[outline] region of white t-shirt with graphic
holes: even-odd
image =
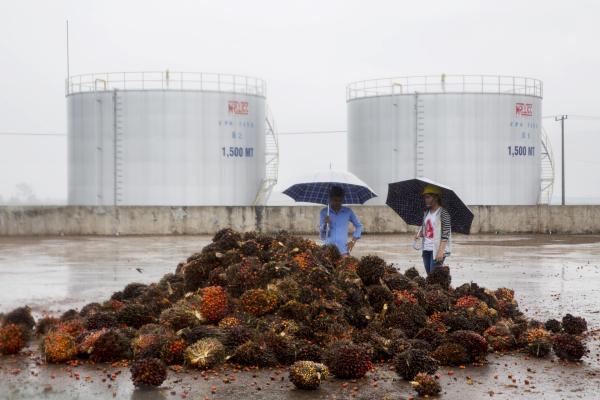
[[[436,221],[437,216],[437,212],[432,213],[428,212],[426,217],[424,226],[425,226],[423,234],[424,241],[423,250],[428,251],[434,251],[434,232]]]

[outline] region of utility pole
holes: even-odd
[[[66,22],[66,46],[67,66],[67,78],[70,78],[70,73],[69,46],[69,32],[68,19]]]
[[[561,204],[565,206],[565,157],[564,126],[564,121],[569,117],[566,115],[562,115],[559,117],[555,117],[555,121],[561,121],[561,166],[562,176],[561,180],[562,188],[562,200]]]

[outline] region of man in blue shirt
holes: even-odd
[[[330,199],[329,208],[324,208],[320,214],[320,238],[327,244],[332,244],[336,245],[342,255],[348,255],[352,250],[357,240],[361,237],[362,225],[357,217],[350,208],[342,206],[344,197],[344,190],[338,186],[333,186],[330,191]],[[351,222],[355,228],[352,239],[348,242],[348,224]]]

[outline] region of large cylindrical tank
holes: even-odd
[[[535,205],[539,200],[541,175],[540,166],[542,82],[531,78],[488,76],[441,75],[437,76],[407,77],[372,80],[352,83],[347,88],[348,150],[348,169],[372,187],[380,196],[367,204],[382,204],[386,200],[388,183],[419,177],[425,177],[453,188],[468,205]]]
[[[252,205],[265,175],[265,104],[266,86],[263,80],[248,77],[219,74],[191,73],[158,72],[93,74],[71,77],[67,82],[68,144],[68,204],[83,205]]]

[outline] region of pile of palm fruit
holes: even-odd
[[[166,379],[168,365],[183,365],[191,369],[209,369],[224,363],[263,367],[290,364],[290,379],[297,388],[314,389],[330,375],[343,379],[356,379],[365,375],[378,362],[392,362],[399,376],[410,381],[420,395],[431,395],[441,392],[435,374],[440,365],[462,365],[485,362],[487,353],[520,350],[537,357],[546,357],[552,350],[561,359],[577,361],[587,352],[580,335],[587,329],[585,320],[568,314],[560,321],[551,319],[545,323],[527,319],[519,310],[513,291],[506,288],[489,290],[470,282],[453,289],[448,269],[442,266],[425,279],[412,267],[403,273],[377,256],[342,257],[334,246],[320,246],[310,240],[282,232],[274,236],[252,232],[242,234],[226,228],[217,233],[210,244],[178,265],[174,273],[167,274],[156,284],[131,283],[103,303],[90,303],[78,311],[71,309],[58,318],[45,317],[35,323],[28,308],[19,308],[4,316],[0,333],[0,352],[7,355],[19,352],[34,332],[41,337],[41,352],[47,363],[60,363],[80,357],[99,363],[129,359],[134,385],[158,386]]]

